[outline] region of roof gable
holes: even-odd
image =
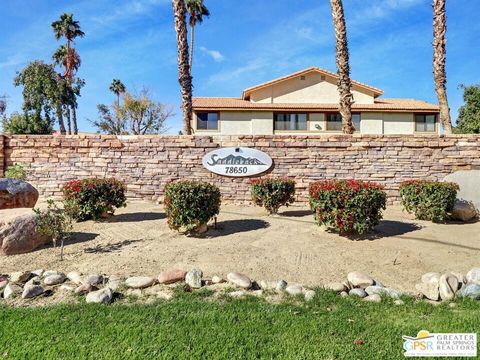
[[[294,73],[272,80],[252,87],[248,88],[243,91],[242,98],[248,100],[252,92],[272,86],[295,78],[299,76],[305,75],[309,73],[315,72],[325,76],[332,77],[338,80],[338,75],[334,73],[328,71],[317,67],[310,67]],[[375,98],[383,94],[382,90],[359,82],[352,79],[352,85],[370,92],[373,92]]]

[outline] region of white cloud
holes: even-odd
[[[225,58],[220,52],[216,50],[212,50],[208,49],[207,48],[202,46],[203,47],[200,47],[201,52],[211,57],[214,61],[218,62],[222,62]]]

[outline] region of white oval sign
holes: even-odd
[[[239,148],[231,147],[227,148],[221,148],[210,152],[203,157],[202,163],[205,168],[214,173],[225,176],[238,177],[243,177],[250,176],[262,173],[268,170],[272,165],[272,159],[266,153],[252,148],[240,147]]]

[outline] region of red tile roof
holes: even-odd
[[[266,111],[285,110],[318,111],[334,111],[338,109],[338,103],[256,103],[238,98],[228,97],[230,98],[212,97],[195,97],[193,100],[193,106],[194,110],[221,110],[244,111]],[[405,99],[401,98],[395,99],[375,99],[374,104],[353,104],[352,109],[358,111],[373,112],[377,111],[400,112],[439,112],[439,107],[438,105],[415,99]]]

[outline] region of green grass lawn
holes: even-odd
[[[456,308],[450,308],[445,304],[438,306],[406,300],[406,306],[395,306],[388,301],[377,304],[350,298],[344,299],[333,293],[319,290],[315,299],[308,303],[295,299],[276,306],[255,298],[217,301],[205,300],[210,293],[182,294],[169,302],[159,302],[152,305],[126,305],[118,303],[108,306],[85,305],[55,306],[43,308],[13,308],[0,306],[0,359],[84,359],[88,358],[103,359],[184,359],[188,358],[229,359],[273,358],[294,359],[404,359],[401,335],[416,335],[421,328],[433,332],[477,332],[480,328],[480,302],[466,300],[458,302]],[[358,339],[363,340],[363,345],[355,344]]]

